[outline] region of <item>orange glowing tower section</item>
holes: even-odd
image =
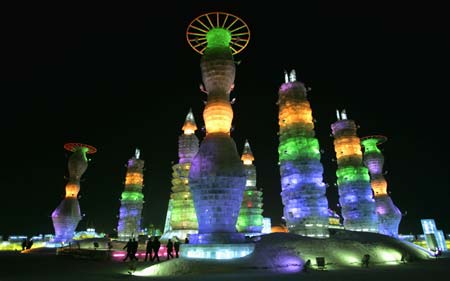
[[[126,177],[125,178],[125,189],[122,193],[121,198],[121,206],[119,211],[118,234],[119,240],[123,241],[127,241],[131,238],[136,237],[141,233],[141,217],[144,200],[144,196],[142,192],[143,184],[143,178],[144,160],[140,160],[140,150],[136,148],[135,154],[132,158],[128,160]]]
[[[247,25],[239,18],[231,14],[220,12],[215,12],[202,15],[193,20],[189,25],[186,34],[188,42],[193,49],[202,55],[200,64],[204,91],[208,96],[207,102],[203,112],[203,117],[206,129],[206,136],[202,142],[196,155],[193,159],[189,176],[189,180],[198,222],[198,234],[191,236],[190,243],[199,244],[231,243],[244,241],[244,235],[236,232],[236,224],[243,197],[245,187],[246,175],[234,141],[230,136],[230,131],[233,118],[233,110],[230,103],[230,92],[233,91],[236,68],[233,56],[245,48],[250,38],[250,32]]]
[[[336,172],[339,195],[339,201],[344,221],[344,228],[348,230],[370,232],[378,232],[378,220],[375,208],[375,203],[372,192],[368,170],[362,163],[362,152],[359,138],[356,133],[357,129],[355,122],[348,119],[345,110],[341,112],[337,111],[337,116],[338,120],[331,125],[334,138],[334,144],[338,167]]]
[[[252,153],[249,142],[246,139],[241,159],[243,162],[246,175],[246,188],[244,192],[244,196],[236,226],[237,230],[242,233],[246,234],[246,236],[253,236],[261,233],[263,226],[262,205],[263,207],[262,198],[262,191],[258,190],[256,186],[256,169],[253,163],[254,159],[253,153]]]
[[[364,164],[369,170],[371,181],[371,185],[374,192],[374,195],[379,225],[378,224],[379,233],[395,237],[398,237],[398,229],[402,216],[400,211],[394,204],[387,191],[387,183],[383,174],[384,157],[378,147],[388,139],[384,136],[378,135],[371,135],[373,136],[368,136],[361,139],[361,143],[364,148]]]
[[[51,214],[55,231],[54,243],[66,243],[71,241],[77,226],[82,217],[78,200],[78,194],[80,190],[80,179],[85,172],[88,166],[88,160],[85,154],[92,154],[96,152],[95,148],[86,144],[76,143],[68,143],[63,146],[67,150],[73,152],[69,159],[68,165],[69,175],[69,179],[65,189],[65,197],[58,207]]]
[[[174,237],[184,240],[187,236],[198,232],[198,223],[189,183],[189,175],[192,158],[197,154],[199,147],[199,141],[195,133],[197,129],[196,123],[191,108],[187,115],[182,129],[183,133],[179,138],[178,143],[179,145],[178,150],[179,162],[172,167],[173,171],[172,176],[172,193],[171,193],[168,211],[166,219],[168,224],[160,241],[165,241]]]

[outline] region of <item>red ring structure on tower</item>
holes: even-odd
[[[64,148],[69,151],[73,152],[76,151],[77,148],[82,147],[88,148],[87,154],[93,154],[97,152],[97,149],[94,147],[86,144],[78,143],[66,143],[65,145],[64,143]]]

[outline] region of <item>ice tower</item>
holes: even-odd
[[[307,92],[303,84],[297,81],[294,69],[289,75],[285,72],[285,81],[279,89],[279,98],[277,103],[279,107],[279,148],[278,146],[282,190],[281,194],[284,207],[284,215],[289,231],[297,234],[314,237],[328,237],[328,202],[326,196],[326,186],[323,182],[323,167],[320,161],[321,155],[318,141],[315,137],[314,126],[311,107],[307,97]]]
[[[370,232],[378,232],[378,222],[374,200],[370,183],[370,179],[367,168],[363,166],[360,140],[357,134],[357,128],[354,121],[348,119],[345,110],[341,112],[337,111],[337,121],[331,125],[337,161],[338,168],[336,172],[339,195],[339,201],[344,222],[344,228],[348,230]]]
[[[383,175],[384,156],[378,148],[378,145],[383,143],[388,139],[384,136],[378,135],[371,135],[373,136],[368,136],[361,139],[361,143],[364,148],[364,154],[363,158],[365,166],[368,168],[371,180],[371,184],[374,194],[376,209],[378,216],[378,227],[379,233],[395,237],[398,237],[398,230],[402,215],[399,209],[394,204],[387,192],[387,183]]]
[[[256,167],[253,165],[254,157],[249,144],[246,139],[241,159],[243,162],[246,175],[246,188],[245,188],[243,200],[238,218],[236,227],[238,231],[248,236],[260,235],[263,227],[262,191],[258,190],[256,186]]]
[[[144,200],[144,196],[142,192],[143,184],[143,178],[144,160],[140,160],[140,150],[136,148],[135,154],[132,158],[128,160],[126,177],[125,182],[125,189],[121,196],[121,206],[119,212],[119,220],[117,229],[119,241],[127,241],[131,238],[137,238],[141,230],[141,217]]]
[[[241,51],[247,44],[250,37],[250,32],[246,24],[239,18],[231,14],[219,12],[215,12],[202,15],[193,20],[189,25],[186,33],[188,42],[194,50],[202,54],[200,63],[204,90],[208,96],[206,105],[203,114],[206,130],[206,135],[192,161],[189,180],[195,208],[198,220],[198,234],[191,236],[191,244],[229,244],[244,241],[244,235],[236,231],[236,224],[242,201],[245,187],[246,177],[244,168],[237,151],[235,142],[230,136],[230,132],[233,115],[233,111],[229,99],[234,86],[235,66],[233,55]],[[215,255],[216,259],[223,255],[211,252],[207,255]]]
[[[80,190],[80,180],[88,166],[88,160],[85,154],[92,154],[96,152],[96,148],[85,144],[75,143],[68,143],[63,146],[67,150],[73,152],[68,161],[69,180],[65,188],[65,197],[58,207],[53,211],[51,215],[55,232],[54,243],[66,243],[71,241],[77,226],[82,217],[78,200],[78,194]]]
[[[192,158],[197,154],[199,147],[199,141],[195,133],[197,129],[196,123],[191,108],[186,117],[185,122],[182,128],[183,132],[178,141],[179,146],[178,150],[179,162],[178,164],[173,165],[172,182],[172,192],[168,212],[168,231],[161,237],[162,242],[175,236],[180,239],[185,239],[188,234],[194,234],[198,232],[198,223],[188,179]]]

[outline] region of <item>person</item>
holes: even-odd
[[[152,243],[153,237],[150,237],[147,242],[146,247],[146,252],[144,261],[147,261],[149,255],[151,257],[148,259],[152,260]]]
[[[22,251],[26,249],[27,243],[27,239],[23,239],[22,242],[21,247],[22,245]]]
[[[303,272],[307,272],[309,269],[311,265],[311,261],[309,258],[305,263],[302,270]]]
[[[185,239],[185,244],[189,244],[189,240],[187,236]]]
[[[369,254],[365,254],[363,257],[362,261],[362,265],[366,267],[367,269],[369,266],[370,255]]]
[[[138,242],[134,237],[132,240],[132,251],[130,259],[137,260],[138,260],[138,257],[136,256],[138,249]]]
[[[178,258],[179,258],[179,255],[180,243],[178,239],[176,239],[174,243],[175,257]]]
[[[26,249],[31,249],[31,248],[33,244],[33,240],[31,239],[29,240],[28,240],[26,245]]]
[[[124,259],[122,260],[125,261],[126,261],[129,257],[131,261],[132,259],[132,239],[128,239],[130,240],[127,243],[127,244],[122,248],[127,250],[127,253]]]
[[[173,249],[173,243],[170,238],[169,240],[168,238],[167,246],[166,244],[167,250],[167,260],[171,259],[169,258],[172,257],[173,259],[173,253],[172,255]]]
[[[159,237],[155,237],[152,244],[153,256],[151,259],[152,263],[154,259],[157,259],[158,262],[160,262],[159,256],[158,254],[160,247],[161,244],[158,238]]]

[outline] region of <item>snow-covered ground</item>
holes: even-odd
[[[0,281],[25,280],[59,280],[63,281],[104,280],[174,280],[244,280],[331,280],[335,281],[370,280],[382,281],[391,280],[448,280],[450,269],[450,259],[443,257],[437,259],[429,257],[427,253],[411,244],[377,234],[365,233],[340,232],[327,239],[318,239],[283,233],[274,233],[262,236],[260,241],[255,242],[255,253],[240,259],[218,261],[181,258],[167,261],[163,257],[160,263],[145,262],[141,259],[136,264],[136,270],[133,275],[129,274],[131,263],[114,260],[99,260],[77,259],[70,256],[55,255],[55,249],[36,249],[28,253],[12,252],[0,252]],[[361,267],[360,260],[365,253],[371,256],[369,268]],[[317,269],[315,257],[324,257],[326,263],[324,271]],[[307,272],[302,272],[303,262],[308,259],[312,261],[312,269]],[[409,262],[400,264],[401,254],[407,254]]]

